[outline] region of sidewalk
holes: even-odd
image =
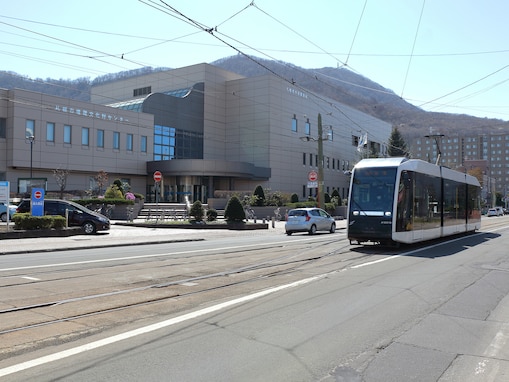
[[[113,220],[109,231],[100,232],[94,235],[81,235],[65,237],[50,237],[0,240],[0,255],[28,253],[32,252],[57,251],[92,248],[122,246],[192,241],[206,240],[207,238],[246,235],[255,236],[274,235],[285,235],[284,221],[274,222],[274,228],[272,222],[268,222],[268,229],[240,231],[221,229],[202,229],[152,228],[121,225]],[[346,220],[336,220],[337,230],[346,229]]]

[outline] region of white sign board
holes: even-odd
[[[2,202],[6,205],[10,204],[9,203],[9,197],[10,191],[9,182],[7,181],[0,181],[0,202]]]
[[[308,181],[307,186],[307,188],[318,188],[318,182],[316,181]]]
[[[2,203],[6,206],[7,218],[7,229],[9,229],[10,214],[9,211],[9,201],[10,189],[9,182],[7,181],[0,181],[0,203]]]

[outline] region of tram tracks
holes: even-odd
[[[79,337],[147,317],[173,314],[203,303],[266,288],[279,282],[285,282],[319,272],[324,268],[340,270],[372,254],[350,252],[350,247],[345,240],[334,238],[298,246],[290,245],[276,246],[277,256],[267,254],[267,248],[248,251],[251,261],[240,262],[238,266],[220,267],[222,263],[218,260],[225,254],[201,255],[199,260],[191,258],[189,262],[180,261],[181,270],[166,279],[159,279],[155,282],[138,285],[129,284],[129,277],[122,283],[86,289],[84,293],[52,299],[50,293],[34,302],[32,296],[25,300],[12,300],[0,307],[0,333],[3,339],[25,333],[26,343],[7,349],[0,349],[1,353],[21,351],[27,347],[39,347],[60,331],[59,324],[66,323],[76,324],[66,336],[67,340],[74,335]],[[87,267],[84,275],[78,271],[72,277],[61,269],[45,270],[48,277],[60,273],[51,283],[73,284],[78,280],[84,281],[100,268]],[[30,295],[28,289],[52,289],[46,282],[33,281],[14,286],[28,288],[24,295]],[[148,264],[142,263],[133,268],[122,266],[124,271],[131,273],[136,272]],[[246,256],[246,252],[239,250],[236,254],[228,253],[230,260],[234,258],[241,259]],[[162,264],[156,260],[145,272],[156,269]],[[5,277],[17,277],[21,274],[11,274]],[[47,335],[39,335],[43,327]],[[198,264],[206,267],[199,270]],[[115,274],[118,269],[111,269]]]

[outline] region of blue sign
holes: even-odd
[[[44,216],[44,189],[40,188],[34,188],[32,189],[31,200],[31,215],[34,216]]]

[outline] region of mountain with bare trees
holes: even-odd
[[[287,63],[237,55],[218,60],[211,64],[246,77],[251,77],[271,73],[313,93],[327,97],[385,121],[397,127],[406,140],[427,134],[431,126],[435,132],[451,136],[462,134],[477,134],[502,132],[509,128],[509,122],[498,119],[482,118],[461,114],[441,113],[425,111],[407,102],[390,90],[371,80],[344,68],[330,68],[306,69]],[[103,83],[169,69],[145,67],[140,69],[104,75],[91,80],[87,77],[72,79],[31,79],[10,71],[0,71],[0,87],[8,89],[19,88],[84,101],[90,101],[90,87],[95,84]]]

